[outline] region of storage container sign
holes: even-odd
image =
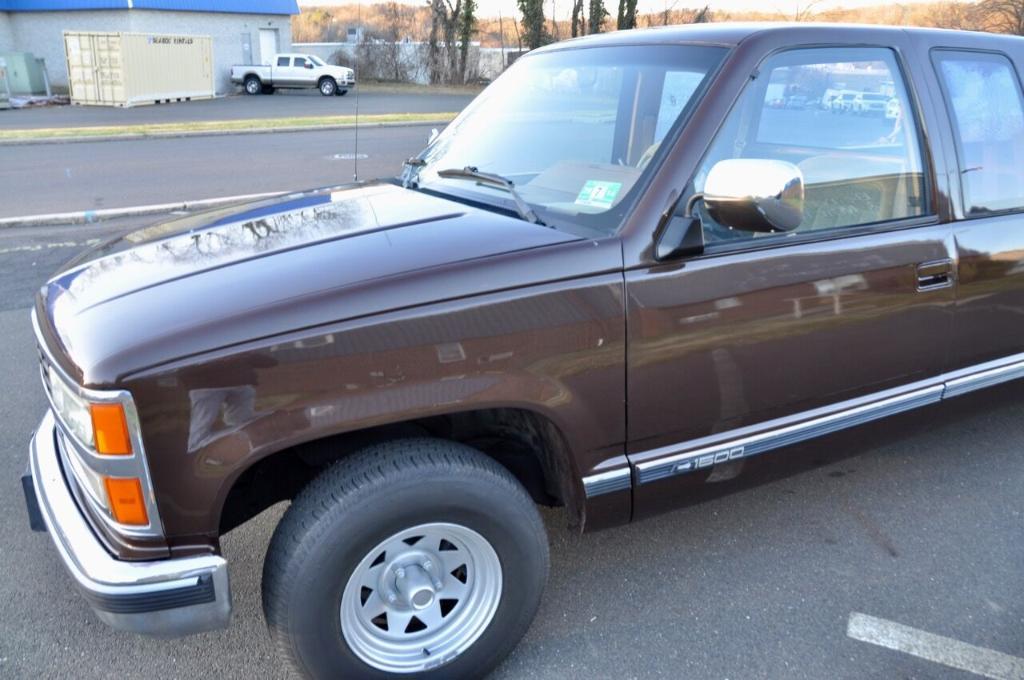
[[[149,36],[147,42],[151,44],[163,44],[186,45],[190,45],[194,42],[193,37],[185,36]]]

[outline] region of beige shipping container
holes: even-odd
[[[137,105],[210,98],[214,97],[213,51],[212,37],[206,36],[64,31],[64,37],[69,79],[70,99],[73,104],[131,107]]]

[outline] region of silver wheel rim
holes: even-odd
[[[260,89],[260,85],[257,81],[253,80],[249,80],[246,86],[247,91],[254,94]]]
[[[500,560],[490,543],[475,531],[459,525],[447,523],[428,523],[404,530],[381,542],[363,558],[350,577],[342,595],[340,611],[342,633],[351,650],[364,662],[379,670],[395,673],[413,673],[449,662],[470,647],[481,635],[494,617],[502,592],[502,576]]]
[[[325,80],[326,81],[322,82],[320,87],[322,94],[327,95],[333,94],[334,90],[333,84],[329,81]]]

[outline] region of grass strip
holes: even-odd
[[[93,126],[25,129],[0,129],[0,141],[20,141],[33,140],[116,137],[139,137],[180,134],[258,131],[272,131],[278,129],[312,128],[349,125],[355,125],[357,120],[353,115],[326,116],[200,121],[111,126]],[[457,113],[434,113],[372,114],[358,116],[359,126],[391,123],[446,122],[454,118]]]

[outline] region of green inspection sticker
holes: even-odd
[[[622,185],[620,182],[613,182],[593,180],[588,180],[579,193],[574,204],[585,206],[601,208],[610,208],[617,197]]]

